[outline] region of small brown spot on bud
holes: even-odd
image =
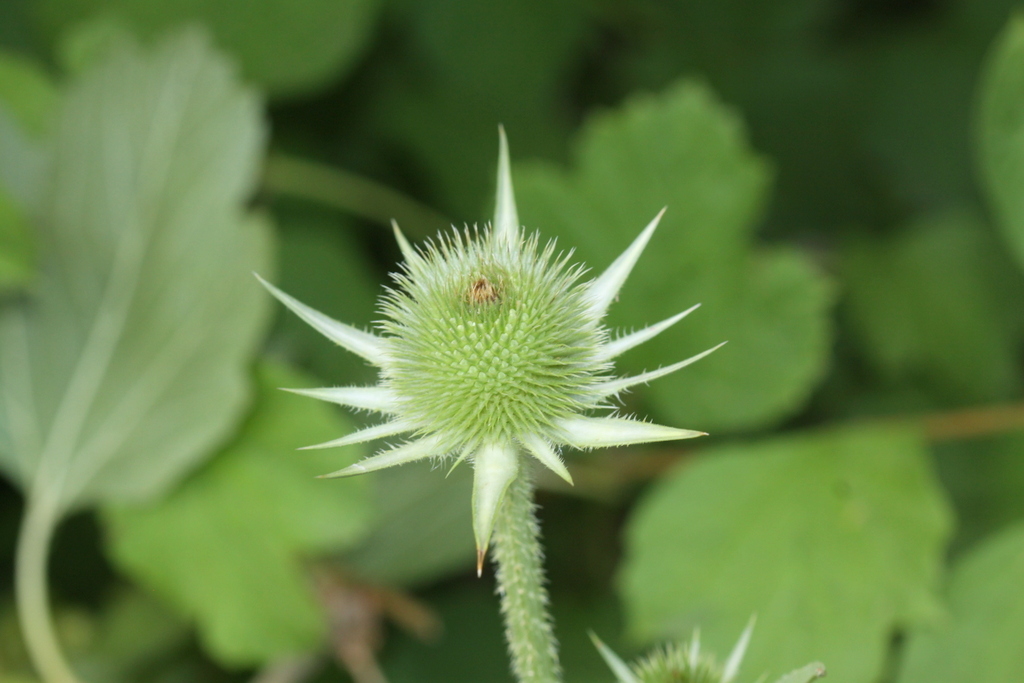
[[[477,304],[485,304],[497,302],[500,298],[498,288],[484,276],[480,276],[471,285],[467,293],[467,299],[470,303]]]

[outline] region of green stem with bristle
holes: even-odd
[[[528,468],[523,468],[509,487],[495,518],[492,556],[497,566],[497,581],[513,672],[519,683],[558,683],[561,679],[561,670],[558,660],[558,648],[548,607],[549,602],[543,566],[543,552],[540,540],[540,528],[533,499],[534,487]]]

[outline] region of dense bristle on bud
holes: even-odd
[[[510,442],[522,434],[554,434],[556,421],[594,408],[602,399],[595,387],[607,378],[608,363],[601,361],[598,353],[608,335],[590,311],[583,287],[578,284],[581,268],[568,266],[568,255],[556,255],[553,242],[539,250],[537,236],[516,240],[496,240],[490,230],[466,231],[438,239],[405,265],[405,272],[396,276],[398,287],[386,295],[382,309],[388,319],[380,325],[387,341],[387,360],[381,367],[383,382],[400,401],[399,414],[421,431],[438,435],[449,449],[473,448],[488,442]]]
[[[722,671],[713,658],[695,654],[691,647],[672,644],[661,647],[639,661],[634,667],[635,676],[639,683],[722,683],[723,679]]]

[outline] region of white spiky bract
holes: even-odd
[[[345,477],[426,458],[452,455],[472,462],[475,472],[473,503],[474,533],[481,562],[492,533],[495,516],[508,487],[520,470],[520,457],[531,456],[570,483],[572,479],[558,452],[564,446],[582,449],[691,438],[704,434],[625,418],[591,415],[623,390],[671,373],[709,354],[714,348],[684,361],[632,377],[614,377],[611,362],[615,357],[660,333],[693,311],[695,307],[637,332],[612,340],[602,320],[659,224],[664,208],[610,267],[591,282],[581,282],[583,267],[570,265],[568,254],[556,253],[553,242],[541,247],[538,235],[525,236],[519,224],[511,178],[507,143],[501,130],[495,218],[491,229],[455,231],[416,250],[394,224],[394,231],[406,263],[395,277],[397,286],[382,298],[385,317],[377,335],[346,325],[308,307],[261,279],[271,294],[325,336],[380,368],[378,386],[295,390],[302,395],[383,415],[383,422],[313,448],[333,447],[407,434],[409,440],[325,477]]]

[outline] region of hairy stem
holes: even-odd
[[[59,518],[59,508],[55,497],[43,493],[39,495],[30,495],[19,535],[16,562],[15,584],[19,619],[27,648],[33,663],[38,673],[46,683],[80,683],[64,658],[53,628],[47,584],[47,565],[50,543]]]
[[[271,191],[318,202],[387,226],[392,219],[398,222],[407,233],[415,236],[432,234],[450,228],[450,222],[434,210],[388,187],[352,173],[315,162],[276,153],[267,160],[263,182],[265,187]]]
[[[557,642],[553,632],[553,623],[548,610],[548,597],[543,567],[543,553],[540,541],[540,529],[533,500],[533,483],[528,473],[523,470],[510,486],[496,516],[493,538],[493,557],[497,567],[497,580],[513,671],[518,683],[556,683],[561,680],[561,671],[558,659]]]

